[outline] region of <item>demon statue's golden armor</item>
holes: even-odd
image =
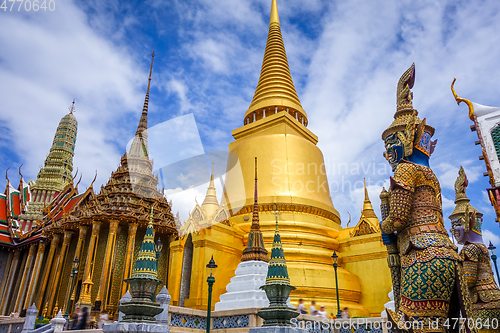
[[[465,192],[468,182],[463,168],[461,166],[455,185],[456,198],[455,202],[456,206],[453,212],[450,216],[452,227],[451,231],[460,245],[464,245],[459,255],[463,261],[463,268],[468,288],[468,292],[472,305],[472,317],[476,327],[482,333],[500,331],[500,291],[495,281],[488,251],[482,239],[482,214],[470,205]]]
[[[461,264],[457,249],[447,234],[443,221],[440,184],[428,163],[436,142],[430,140],[435,130],[417,117],[417,112],[412,105],[412,90],[415,74],[414,63],[403,75],[399,81],[397,92],[397,110],[394,121],[382,134],[386,150],[384,155],[394,171],[389,192],[386,194],[387,205],[382,205],[384,211],[381,226],[383,239],[389,250],[389,258],[395,294],[396,312],[388,310],[389,319],[397,328],[393,331],[426,332],[458,332],[458,320],[462,309],[462,316],[466,316],[467,300],[461,292],[465,285],[465,280],[460,277]]]

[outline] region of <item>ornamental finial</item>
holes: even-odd
[[[70,113],[70,114],[74,114],[73,113],[75,110],[75,98],[72,103],[68,109],[69,109]]]
[[[270,17],[270,25],[274,23],[279,25],[279,16],[278,11],[277,0],[272,0],[271,14]]]
[[[150,85],[152,73],[153,64],[153,60],[155,55],[155,53],[153,50],[151,57],[152,57],[151,62],[149,77],[148,82],[148,86],[147,93],[149,96]]]
[[[462,98],[458,96],[454,89],[454,84],[456,80],[456,78],[455,77],[451,85],[451,89],[458,106],[461,102],[462,102],[466,103],[469,109],[469,117],[473,122],[474,120],[474,108],[472,102],[466,99]]]
[[[411,91],[414,85],[415,77],[415,64],[413,63],[408,70],[406,70],[400,78],[398,82],[397,91],[397,107],[398,111],[402,109],[413,109],[412,100],[413,102],[413,94]]]

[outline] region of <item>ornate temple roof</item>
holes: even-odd
[[[366,180],[364,180],[364,191],[365,197],[364,199],[363,208],[361,212],[361,216],[359,221],[350,234],[351,237],[361,236],[370,234],[379,233],[380,229],[379,224],[380,222],[375,213],[368,195],[368,192],[366,184]]]
[[[272,4],[268,37],[260,77],[254,96],[249,108],[245,114],[245,118],[255,112],[266,108],[273,112],[277,106],[278,112],[284,111],[288,108],[290,113],[298,112],[297,119],[302,116],[304,119],[304,125],[307,125],[307,115],[302,107],[293,82],[288,63],[284,44],[281,32],[278,13],[277,0],[272,0]]]
[[[137,222],[144,225],[148,225],[150,207],[155,204],[154,218],[156,231],[177,234],[177,230],[170,206],[162,192],[157,189],[158,178],[152,174],[153,163],[149,158],[147,139],[147,124],[149,93],[154,53],[153,51],[147,91],[142,112],[136,133],[128,152],[123,155],[119,166],[112,174],[106,185],[102,187],[100,193],[93,198],[79,213],[79,217],[83,219],[92,217],[96,219],[108,219],[112,218],[127,222]]]
[[[155,245],[154,240],[153,217],[153,213],[154,209],[151,207],[149,222],[147,228],[138,256],[131,274],[131,278],[136,278],[140,277],[147,278],[157,278],[157,263]]]
[[[262,234],[260,229],[259,218],[258,194],[257,189],[257,157],[255,157],[255,184],[254,205],[252,221],[252,225],[248,236],[247,247],[243,251],[243,253],[241,261],[259,260],[269,262],[268,252],[265,248]]]
[[[276,228],[272,248],[270,261],[269,262],[268,271],[266,279],[266,285],[273,284],[285,284],[290,285],[290,280],[288,275],[288,271],[285,258],[280,236],[279,231],[278,221],[278,217],[276,213]]]

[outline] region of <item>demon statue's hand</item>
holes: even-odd
[[[382,236],[383,244],[387,246],[387,245],[396,244],[397,242],[397,237],[394,233],[392,234],[387,234],[382,231],[381,232]],[[380,222],[380,227],[382,230],[382,222]]]

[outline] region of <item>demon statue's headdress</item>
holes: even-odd
[[[400,160],[413,154],[415,148],[430,157],[437,141],[430,140],[435,131],[434,128],[426,124],[426,119],[422,120],[418,119],[418,112],[413,107],[413,94],[411,90],[413,87],[415,79],[415,64],[412,65],[401,77],[398,83],[397,90],[397,110],[394,116],[394,120],[390,126],[383,132],[382,138],[386,143],[387,152],[389,156],[386,156],[391,164],[391,159],[397,159],[396,163]],[[402,146],[402,153],[391,152],[390,147],[395,145]]]

